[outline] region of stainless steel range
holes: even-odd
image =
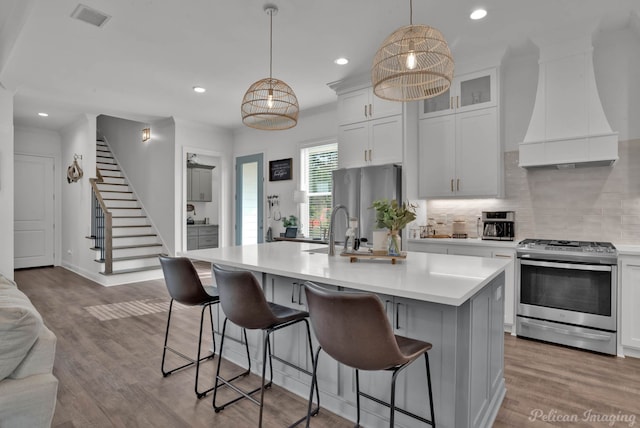
[[[617,296],[617,251],[611,242],[570,241],[526,239],[517,244],[517,276],[519,280],[517,288],[517,322],[516,329],[517,335],[610,354],[616,354]]]

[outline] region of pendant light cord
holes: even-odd
[[[272,37],[273,27],[272,23],[273,19],[273,10],[269,10],[270,22],[270,72],[269,76],[271,80],[272,78]]]
[[[413,25],[412,18],[413,13],[412,8],[412,0],[410,0],[410,23],[411,27]]]

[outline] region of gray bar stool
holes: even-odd
[[[242,399],[247,398],[260,407],[259,425],[261,428],[264,402],[264,390],[272,386],[273,370],[270,337],[273,332],[300,322],[305,322],[310,353],[313,362],[313,350],[308,319],[308,312],[294,309],[267,301],[263,291],[257,280],[251,272],[226,270],[214,264],[213,270],[218,288],[221,306],[226,317],[223,324],[222,337],[220,347],[220,356],[222,356],[226,327],[229,320],[233,323],[245,329],[261,329],[264,333],[262,368],[262,383],[260,387],[248,392],[242,390],[231,383],[236,378],[227,380],[220,376],[221,357],[218,362],[213,398],[213,406],[216,413],[222,411],[225,407]],[[216,405],[217,387],[226,385],[237,392],[239,396],[221,405]],[[267,357],[270,368],[270,381],[265,385]],[[256,400],[251,396],[260,390],[260,401]],[[314,410],[308,409],[308,414],[317,414],[320,405]],[[306,419],[306,414],[292,425],[296,425]],[[319,394],[317,383],[314,389],[319,403]],[[303,372],[309,373],[303,369],[290,364]],[[312,384],[311,398],[314,390]]]
[[[201,392],[198,389],[200,362],[214,358],[216,345],[214,336],[213,317],[211,309],[211,305],[219,303],[219,298],[217,288],[210,286],[203,286],[193,265],[189,259],[184,257],[177,257],[159,256],[167,288],[171,298],[167,320],[162,359],[161,370],[164,378],[175,372],[196,365],[195,384],[194,389],[197,397],[202,398],[216,386]],[[168,339],[173,305],[174,301],[190,306],[202,306],[201,311],[197,357],[194,359],[168,346]],[[206,308],[210,316],[213,352],[208,355],[201,357],[203,322]],[[165,370],[165,359],[167,350],[188,361],[188,363],[169,370]],[[247,344],[247,356],[249,351]]]
[[[304,283],[311,322],[319,344],[315,356],[311,392],[317,381],[317,367],[319,355],[321,349],[339,362],[355,369],[356,378],[357,426],[360,420],[360,395],[390,408],[390,427],[394,427],[394,414],[395,410],[435,427],[435,421],[428,352],[433,347],[430,343],[395,335],[390,325],[382,303],[377,295],[368,293],[331,291],[309,282]],[[395,384],[398,373],[422,355],[425,357],[431,421],[395,406]],[[359,386],[359,370],[392,370],[391,391],[391,401],[387,403],[360,391]],[[312,392],[309,399],[309,409],[311,409],[313,397]],[[307,428],[311,417],[310,411],[307,420]]]

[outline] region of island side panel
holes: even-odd
[[[491,427],[506,391],[504,381],[504,340],[502,326],[504,311],[504,273],[503,272],[460,308],[458,321],[460,326],[458,338],[458,354],[457,399],[463,403],[456,414],[456,427]]]

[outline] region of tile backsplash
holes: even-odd
[[[505,178],[505,199],[427,200],[427,216],[441,221],[446,219],[449,234],[453,220],[461,219],[466,220],[466,231],[470,237],[476,237],[476,220],[482,211],[516,211],[516,240],[527,238],[609,241],[619,244],[640,244],[640,140],[619,142],[619,159],[613,167],[591,167],[561,170],[555,169],[526,170],[518,166],[518,151],[506,152],[504,156]]]

